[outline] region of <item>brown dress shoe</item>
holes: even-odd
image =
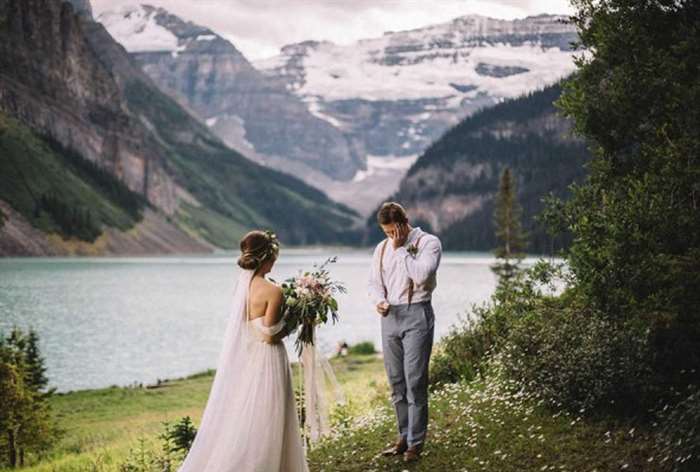
[[[407,448],[403,456],[406,463],[414,462],[420,459],[421,449],[422,451],[422,445],[418,445]]]
[[[395,456],[400,455],[407,451],[408,448],[406,439],[400,438],[394,445],[387,449],[382,452],[382,456]]]

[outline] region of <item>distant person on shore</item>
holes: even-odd
[[[344,341],[339,341],[337,347],[336,352],[336,356],[339,357],[344,357],[348,355],[349,345],[343,340]]]
[[[432,293],[436,286],[436,275],[441,258],[442,248],[440,240],[436,237],[410,225],[406,211],[399,203],[387,202],[380,209],[377,215],[378,223],[387,238],[378,244],[374,252],[368,287],[369,296],[381,318],[381,329],[384,363],[392,393],[392,401],[397,419],[399,436],[395,444],[382,452],[386,456],[403,455],[405,463],[419,460],[426,438],[428,422],[428,370],[434,335],[434,314],[431,302]]]

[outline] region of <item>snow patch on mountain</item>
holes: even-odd
[[[411,64],[387,65],[371,61],[379,47],[365,43],[362,48],[339,46],[327,46],[318,49],[304,59],[305,83],[295,91],[302,96],[320,96],[327,100],[337,100],[359,98],[369,100],[411,100],[434,97],[449,97],[460,93],[451,83],[465,84],[471,86],[470,90],[463,93],[474,96],[479,90],[503,97],[513,97],[555,81],[572,72],[574,68],[571,53],[557,48],[543,48],[535,43],[515,47],[505,44],[490,45],[474,49],[468,57],[455,59],[456,49],[442,50],[444,56]],[[517,67],[528,71],[506,77],[495,77],[477,73],[478,64],[494,64],[500,67]]]
[[[403,175],[416,161],[419,155],[403,156],[381,156],[367,155],[367,169],[358,171],[352,180],[355,183],[364,181],[370,177],[380,174],[392,176]]]
[[[289,88],[299,95],[321,97],[325,100],[363,99],[372,101],[381,100],[412,100],[428,98],[470,97],[482,92],[501,98],[515,97],[556,81],[574,71],[573,51],[561,45],[561,41],[550,41],[554,36],[573,32],[573,27],[558,23],[559,17],[536,17],[512,22],[476,16],[468,16],[449,23],[406,32],[388,33],[379,38],[362,40],[350,45],[338,45],[328,42],[306,42],[284,47],[279,56],[255,62],[255,66],[269,74],[287,76]]]
[[[98,21],[103,24],[113,38],[123,46],[129,53],[140,52],[171,52],[176,54],[182,50],[177,37],[170,31],[157,23],[155,18],[156,10],[142,5],[129,5],[113,11],[109,11],[99,15]]]

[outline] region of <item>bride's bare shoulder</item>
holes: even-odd
[[[282,292],[280,287],[274,283],[266,279],[262,278],[256,278],[253,282],[253,289],[261,295],[267,297],[272,297],[276,296],[281,295]]]

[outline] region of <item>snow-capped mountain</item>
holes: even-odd
[[[304,100],[312,113],[351,134],[362,138],[369,154],[398,156],[419,154],[448,128],[476,110],[543,87],[571,73],[574,68],[570,43],[576,39],[575,26],[566,23],[563,16],[543,15],[511,21],[468,15],[446,23],[408,31],[385,33],[383,37],[364,40],[348,45],[309,41],[284,47],[279,56],[254,63],[256,67]]]
[[[101,14],[98,19],[141,65],[146,73],[162,88],[190,108],[226,142],[250,158],[295,175],[363,213],[373,210],[378,202],[397,190],[400,180],[419,155],[444,132],[475,111],[543,87],[574,71],[570,42],[576,39],[575,29],[560,16],[544,15],[509,21],[470,15],[449,22],[409,31],[384,33],[383,37],[361,40],[347,46],[311,40],[283,47],[278,56],[251,64],[232,44],[212,30],[185,21],[161,8],[135,6]]]
[[[298,97],[257,71],[231,43],[210,29],[185,21],[161,8],[144,5],[133,5],[102,14],[97,18],[141,65],[144,71],[163,89],[191,109],[217,134],[228,144],[250,158],[299,175],[307,176],[309,168],[331,179],[348,180],[364,167],[365,151],[333,125],[313,115]]]

